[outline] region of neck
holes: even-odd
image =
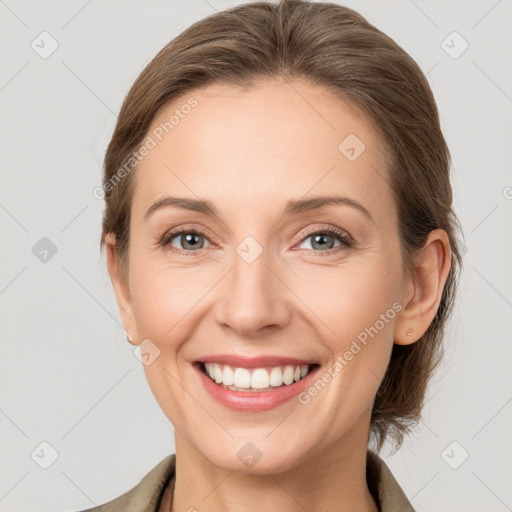
[[[176,451],[176,476],[172,512],[182,512],[208,509],[209,512],[232,512],[242,510],[249,512],[255,512],[265,509],[287,512],[319,512],[327,510],[335,510],[341,512],[377,512],[378,508],[368,488],[366,477],[367,430],[363,429],[363,437],[360,429],[354,429],[356,436],[348,434],[324,450],[304,458],[289,470],[275,474],[249,474],[223,470],[213,464],[200,453],[179,433],[175,431]]]

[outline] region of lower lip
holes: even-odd
[[[198,373],[202,383],[208,392],[221,404],[230,409],[243,412],[257,412],[266,411],[274,408],[293,398],[299,394],[310,385],[310,382],[318,370],[318,366],[311,369],[305,377],[299,381],[289,385],[282,386],[270,391],[257,392],[253,391],[243,392],[230,390],[216,383],[202,371],[200,365],[194,364],[193,366]]]

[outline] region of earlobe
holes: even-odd
[[[127,333],[127,339],[131,344],[136,345],[137,333],[135,318],[133,312],[131,296],[129,285],[118,264],[115,245],[115,236],[110,233],[105,236],[105,243],[107,263],[108,270],[122,322]]]
[[[405,290],[402,297],[404,308],[400,313],[395,325],[394,342],[400,345],[408,345],[418,341],[428,328],[436,315],[451,265],[451,249],[447,233],[441,229],[436,229],[430,233],[424,246],[414,258],[414,267],[404,286]]]

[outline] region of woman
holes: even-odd
[[[174,428],[176,452],[163,459],[132,490],[93,510],[167,511],[302,510],[410,511],[414,509],[378,453],[386,439],[395,442],[396,450],[419,419],[427,382],[440,358],[444,327],[452,310],[461,263],[449,176],[450,158],[430,86],[416,63],[392,40],[351,9],[333,4],[283,0],[278,5],[262,2],[239,6],[198,21],[161,50],[136,80],[124,102],[105,159],[104,191],[106,204],[101,244],[106,250],[108,268],[129,342],[139,347],[149,385]]]

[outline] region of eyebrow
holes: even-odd
[[[347,205],[359,210],[373,223],[375,222],[368,210],[359,202],[352,198],[334,195],[329,196],[316,197],[308,199],[289,200],[285,207],[282,216],[296,215],[319,209],[325,206],[332,205]],[[174,207],[218,217],[219,213],[215,207],[210,201],[168,196],[157,201],[148,209],[144,215],[144,223],[157,210],[168,207]]]

